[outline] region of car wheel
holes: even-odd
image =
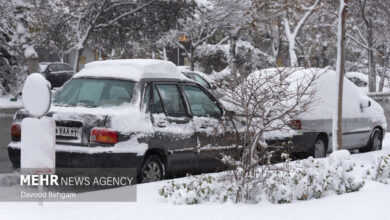
[[[322,158],[326,157],[327,143],[327,142],[326,138],[322,136],[318,136],[314,144],[312,155],[315,158]]]
[[[359,150],[360,152],[377,151],[382,149],[382,133],[380,129],[376,128],[372,133],[371,135],[368,143],[367,146]]]
[[[149,156],[148,156],[143,164],[140,175],[140,182],[143,183],[159,181],[163,179],[165,174],[165,169],[164,165],[161,160],[157,155],[151,155]]]

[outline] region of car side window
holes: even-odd
[[[53,64],[48,67],[49,72],[54,72],[58,71],[58,68],[56,64]]]
[[[66,71],[65,65],[61,64],[57,64],[57,67],[58,71]]]
[[[68,65],[63,65],[65,70],[68,71],[73,71],[73,68]]]
[[[151,88],[149,84],[145,87],[144,96],[143,102],[145,107],[145,112],[149,112],[150,110],[150,98],[151,100],[150,92],[150,88]]]
[[[216,103],[211,99],[209,95],[205,93],[202,89],[196,86],[188,85],[183,85],[181,86],[188,101],[193,115],[195,116],[202,117],[209,117],[220,118],[222,115],[222,111]]]
[[[154,86],[153,88],[153,96],[152,113],[155,114],[164,113],[164,111],[161,100],[160,96],[156,88]]]
[[[167,115],[170,116],[175,117],[179,117],[186,116],[186,111],[184,105],[184,103],[177,85],[173,85],[169,84],[170,85],[159,84],[161,85],[157,85],[157,88],[161,97],[162,102]]]

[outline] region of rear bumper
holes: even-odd
[[[135,153],[121,152],[94,152],[93,148],[85,147],[81,147],[69,146],[69,148],[73,150],[65,151],[62,149],[67,145],[60,145],[61,150],[56,150],[56,167],[61,168],[136,168],[139,172],[142,162],[143,156],[139,156]],[[20,167],[20,142],[11,142],[8,146],[8,154],[11,161],[14,167]]]
[[[266,140],[267,145],[272,149],[273,148],[281,149],[289,153],[306,153],[310,154],[312,152],[314,145],[316,139],[319,134],[318,132],[306,132],[299,135],[294,135],[290,137],[277,138],[273,139]]]

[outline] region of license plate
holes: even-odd
[[[69,137],[71,137],[78,138],[79,134],[79,130],[80,130],[79,128],[69,127],[58,127],[57,125],[56,130],[56,136]]]

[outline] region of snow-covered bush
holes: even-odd
[[[195,177],[191,176],[187,181],[179,182],[171,181],[167,183],[164,187],[159,190],[159,194],[166,199],[176,205],[183,204],[196,204],[200,203],[204,201],[226,201],[227,197],[221,195],[218,193],[222,191],[223,187],[220,182],[217,182],[215,178],[210,176],[205,176]]]
[[[380,182],[386,184],[390,184],[390,154],[386,155],[383,155],[379,157],[367,171],[366,175],[366,179]]]
[[[214,71],[219,72],[221,71],[228,66],[229,45],[225,44],[214,45],[212,44],[204,44],[200,46],[199,47],[196,53],[196,58],[197,58],[195,66],[199,70],[206,73],[211,73]]]
[[[362,187],[364,183],[363,179],[356,178],[353,172],[356,165],[352,161],[350,158],[349,152],[344,150],[333,153],[328,159],[316,160],[311,157],[307,159],[299,161],[291,162],[288,161],[283,164],[283,169],[272,172],[271,176],[265,182],[265,192],[269,200],[274,203],[283,203],[290,202],[294,200],[300,200],[317,199],[332,193],[340,194],[357,191]]]
[[[286,162],[274,165],[262,166],[257,168],[246,176],[241,174],[245,172],[241,167],[234,171],[229,171],[213,177],[209,176],[191,177],[178,183],[173,181],[166,184],[159,192],[164,199],[174,204],[197,204],[203,202],[222,202],[231,201],[235,202],[239,201],[251,203],[256,203],[264,199],[274,203],[289,203],[296,200],[305,200],[322,198],[327,195],[348,193],[360,190],[364,184],[364,179],[356,176],[355,169],[356,165],[353,162],[348,151],[342,150],[334,153],[327,159],[314,159],[310,157],[308,159],[292,162],[288,159]]]

